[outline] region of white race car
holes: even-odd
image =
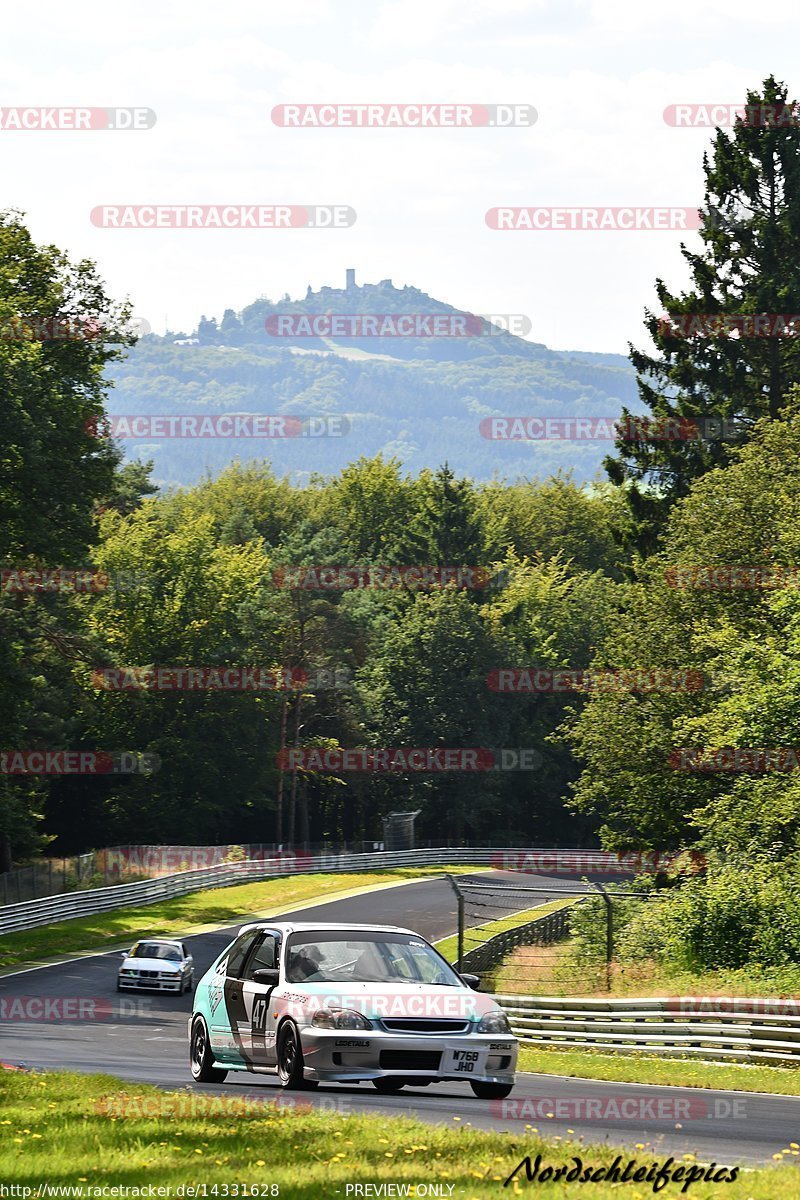
[[[150,989],[181,993],[191,991],[194,984],[194,966],[192,956],[181,941],[169,939],[147,939],[138,942],[128,951],[122,952],[123,963],[119,969],[117,984],[117,991],[132,989]]]
[[[371,1082],[379,1092],[394,1092],[406,1085],[422,1086],[440,1081],[468,1081],[477,1097],[488,1099],[507,1097],[514,1084],[518,1047],[505,1015],[490,995],[475,992],[476,976],[460,976],[428,942],[409,929],[381,926],[258,922],[244,927],[198,983],[194,1008],[189,1024],[191,1073],[196,1081],[222,1081],[229,1070],[277,1074],[283,1087],[315,1087],[319,1081]]]

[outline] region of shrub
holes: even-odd
[[[629,961],[650,957],[677,969],[735,969],[756,964],[763,967],[777,967],[800,962],[800,871],[796,860],[777,862],[763,858],[749,862],[739,861],[712,866],[705,877],[688,881],[654,904],[644,906],[626,922],[616,943],[620,960]]]

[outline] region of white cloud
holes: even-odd
[[[200,314],[241,306],[263,292],[274,296],[341,280],[346,266],[356,266],[361,278],[409,282],[473,311],[528,312],[534,320],[533,338],[555,346],[624,351],[627,338],[639,339],[642,308],[653,303],[653,279],[659,274],[678,284],[684,276],[676,238],[669,234],[499,234],[485,228],[484,212],[496,204],[697,204],[702,192],[700,160],[709,132],[668,129],[661,116],[668,103],[737,100],[771,69],[760,15],[737,1],[721,25],[719,3],[662,10],[611,0],[558,10],[525,0],[403,0],[364,5],[362,0],[311,0],[286,6],[142,1],[131,11],[85,0],[77,27],[73,8],[41,0],[32,16],[16,5],[5,14],[0,64],[3,103],[144,104],[158,111],[157,127],[146,133],[0,133],[3,204],[27,208],[36,238],[94,257],[116,291],[133,295],[137,310],[160,330],[166,311],[173,325],[190,326]],[[338,232],[114,232],[92,228],[87,215],[96,204],[146,201],[348,203],[360,214],[355,228]],[[518,102],[536,105],[540,122],[530,130],[290,130],[271,124],[272,105],[293,100]],[[789,38],[772,56],[777,75],[792,49]]]
[[[413,49],[419,46],[445,42],[464,33],[487,27],[495,31],[500,23],[509,18],[531,15],[544,6],[544,0],[492,0],[491,4],[479,0],[388,0],[377,11],[376,19],[369,29],[368,42],[374,47],[388,48],[407,47]]]

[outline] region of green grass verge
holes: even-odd
[[[97,915],[78,918],[4,936],[0,944],[0,968],[72,953],[98,950],[140,937],[183,932],[193,926],[232,923],[245,920],[249,915],[270,907],[278,911],[312,899],[324,901],[340,891],[376,884],[397,882],[421,876],[440,874],[445,870],[451,873],[472,873],[482,868],[433,866],[424,868],[400,868],[388,871],[286,876],[276,879],[196,892],[143,906],[135,906]]]
[[[583,997],[713,996],[783,998],[800,995],[800,964],[791,964],[770,969],[753,964],[741,969],[711,970],[680,970],[654,960],[612,963],[610,989],[604,955],[587,956],[575,940],[569,940],[546,947],[517,947],[495,971],[494,990],[507,993]]]
[[[221,1185],[247,1184],[248,1195],[269,1195],[272,1184],[282,1200],[316,1200],[346,1196],[347,1183],[452,1185],[453,1198],[468,1200],[527,1193],[524,1172],[520,1186],[503,1189],[502,1183],[526,1155],[542,1154],[542,1166],[571,1165],[572,1154],[595,1167],[610,1163],[619,1151],[625,1164],[632,1157],[644,1166],[668,1156],[650,1146],[628,1151],[584,1144],[580,1139],[548,1141],[530,1127],[513,1134],[479,1132],[455,1115],[438,1127],[400,1116],[364,1116],[271,1104],[255,1107],[234,1091],[222,1097],[184,1093],[166,1093],[145,1085],[126,1086],[111,1077],[64,1073],[41,1075],[0,1071],[0,1177],[4,1184],[31,1188],[31,1198],[45,1184],[76,1187],[172,1187],[203,1184],[208,1188]],[[688,1192],[696,1200],[789,1200],[797,1195],[797,1171],[777,1165],[742,1173],[734,1183],[694,1183]],[[652,1194],[651,1185],[631,1186],[593,1182],[590,1191],[595,1200],[609,1200],[624,1193],[632,1200]],[[534,1192],[550,1197],[576,1193],[561,1181],[535,1185]],[[663,1198],[680,1196],[680,1180],[658,1192]],[[792,1148],[777,1145],[776,1150],[792,1159]],[[672,1165],[693,1166],[691,1154]]]
[[[800,1095],[800,1068],[701,1061],[679,1058],[660,1058],[643,1054],[604,1054],[588,1049],[565,1050],[522,1046],[520,1050],[519,1070],[598,1080],[770,1093],[791,1096]]]
[[[612,994],[646,996],[681,995],[761,997],[785,998],[800,995],[800,966],[793,964],[772,968],[751,965],[740,969],[680,971],[652,961],[641,963],[615,963],[612,975]]]
[[[575,899],[550,901],[481,925],[471,927],[465,930],[464,947],[465,952],[475,948],[484,941],[508,929],[513,928],[563,907],[575,903]],[[437,950],[450,962],[455,962],[458,949],[458,936],[452,936],[435,943]]]

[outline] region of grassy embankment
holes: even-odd
[[[207,1197],[232,1195],[233,1184],[247,1185],[247,1195],[280,1195],[281,1200],[312,1200],[346,1195],[346,1184],[452,1185],[455,1200],[531,1194],[524,1178],[504,1189],[503,1183],[526,1155],[542,1155],[542,1166],[573,1166],[572,1155],[597,1168],[611,1163],[617,1153],[646,1167],[669,1156],[647,1145],[620,1152],[607,1145],[585,1145],[582,1140],[546,1139],[536,1127],[521,1125],[518,1134],[483,1133],[456,1116],[448,1124],[429,1125],[399,1115],[365,1116],[287,1106],[249,1103],[246,1096],[163,1093],[150,1086],[125,1086],[111,1077],[0,1072],[0,1176],[5,1184],[31,1188],[31,1200],[45,1184],[73,1186],[87,1195],[89,1186],[170,1187],[205,1184]],[[686,1193],[696,1200],[792,1200],[797,1194],[797,1172],[784,1164],[795,1161],[800,1147],[776,1144],[774,1166],[742,1172],[733,1183],[693,1182]],[[623,1191],[633,1200],[652,1195],[652,1184],[591,1183],[593,1200],[611,1200]],[[658,1192],[664,1199],[680,1195],[688,1168],[701,1169],[692,1155],[685,1155],[671,1164],[685,1175]],[[535,1193],[548,1197],[575,1194],[569,1183],[536,1181]]]

